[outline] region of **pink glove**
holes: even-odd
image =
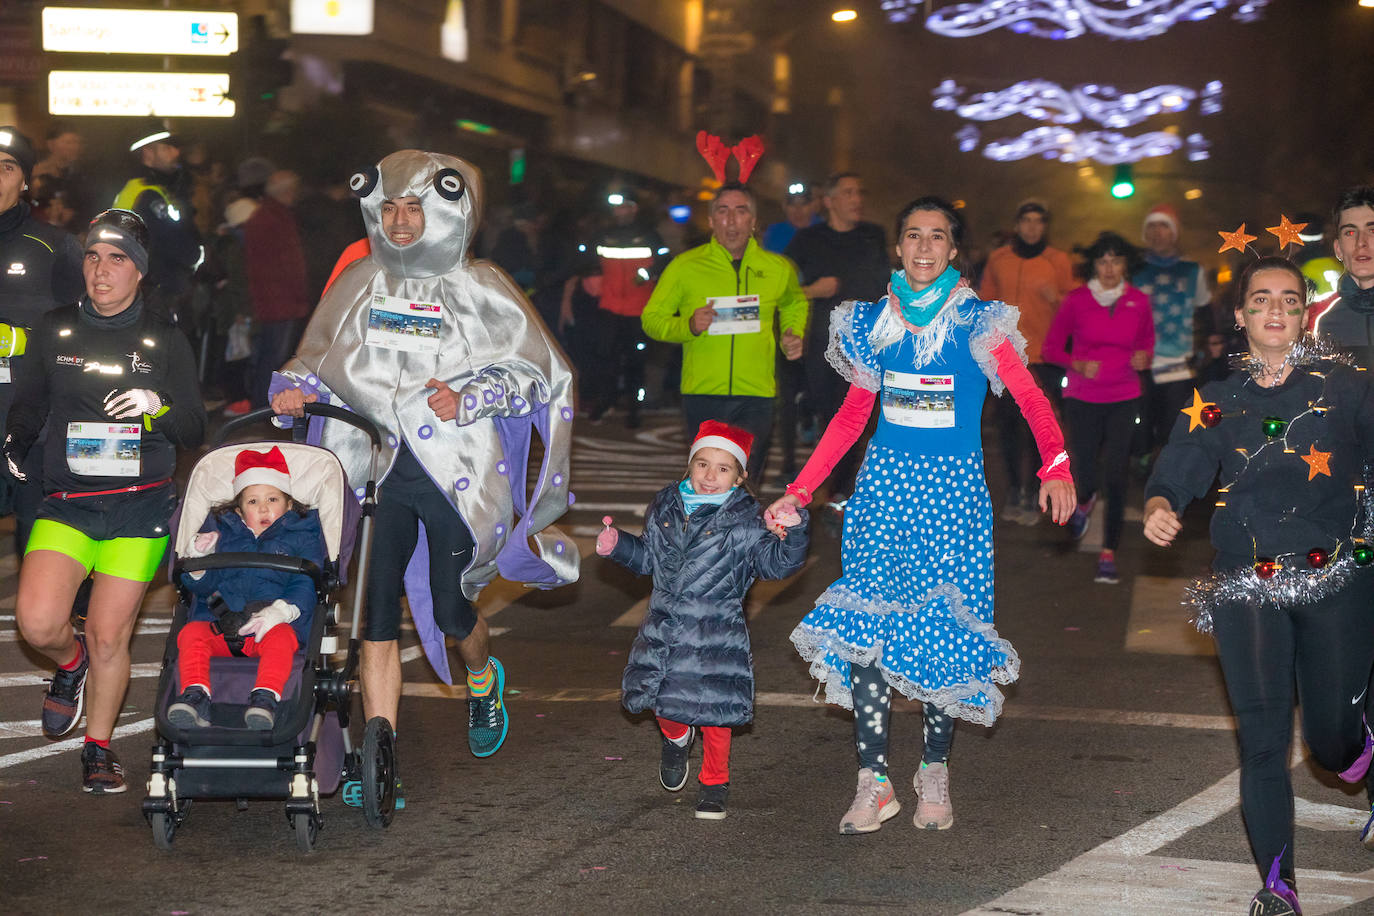
[[[206,556],[214,552],[219,536],[219,531],[199,532],[194,538],[191,547],[187,552],[188,557],[197,558]]]
[[[596,553],[600,556],[609,556],[618,542],[618,530],[611,526],[613,520],[611,516],[604,516],[603,521],[604,529],[597,535],[596,546]]]
[[[799,525],[801,520],[800,514],[789,503],[783,503],[776,509],[770,508],[764,512],[763,517],[766,528],[781,539],[785,539],[786,535],[785,529]]]

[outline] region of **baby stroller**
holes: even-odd
[[[295,442],[265,443],[280,446],[292,471],[293,496],[318,509],[329,557],[323,570],[306,559],[251,553],[218,553],[194,559],[185,555],[210,508],[233,499],[232,482],[235,456],[246,444],[222,445],[236,431],[274,416],[270,408],[259,409],[227,423],[216,438],[215,447],[197,463],[188,480],[187,493],[173,526],[175,558],[172,575],[180,597],[165,648],[155,702],[158,742],[152,750],[151,772],[142,808],[158,848],[169,849],[193,799],[234,799],[242,811],[251,799],[285,799],[285,813],[301,851],[312,851],[323,823],[319,796],[335,793],[342,778],[361,781],[361,806],[369,826],[387,827],[396,807],[393,733],[385,719],[377,717],[367,724],[361,749],[349,739],[350,689],[359,662],[359,624],[370,554],[380,436],[374,424],[352,412],[328,405],[306,404],[306,415],[341,420],[363,431],[372,441],[370,480],[354,499],[339,460],[331,451],[304,443],[308,423],[294,424]],[[233,567],[270,569],[307,575],[313,580],[317,599],[309,639],[296,656],[271,731],[245,728],[242,718],[255,677],[258,659],[241,657],[213,658],[211,664],[212,709],[209,727],[178,727],[167,719],[167,710],[182,689],[177,668],[177,637],[196,598],[182,584],[182,572]],[[337,649],[338,600],[357,531],[358,553],[351,628],[343,668],[331,668],[330,659]]]

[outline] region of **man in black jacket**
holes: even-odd
[[[12,127],[0,127],[0,428],[4,422],[14,398],[14,380],[27,345],[27,334],[44,313],[59,305],[75,302],[84,289],[81,271],[81,253],[75,239],[64,231],[35,219],[22,196],[31,178],[36,155],[29,139]],[[21,557],[42,493],[35,473],[28,473],[30,483],[20,484],[6,471],[0,471],[0,513],[16,512],[16,551]],[[36,454],[28,471],[36,472],[41,461]]]
[[[844,398],[847,385],[827,363],[824,354],[829,342],[829,312],[845,300],[875,301],[887,292],[890,264],[883,230],[878,225],[863,220],[865,191],[860,176],[850,172],[831,175],[823,185],[821,201],[826,215],[825,222],[799,229],[783,253],[797,265],[804,291],[812,305],[803,359],[810,405],[821,430],[833,418]],[[853,449],[836,467],[831,477],[832,501],[845,498],[851,491],[861,449]],[[790,454],[783,456],[784,470],[792,465]]]

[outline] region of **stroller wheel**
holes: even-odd
[[[393,818],[397,806],[396,789],[397,783],[394,738],[394,734],[388,721],[382,717],[374,717],[367,722],[362,750],[361,771],[364,816],[369,826],[378,829],[388,827]]]
[[[163,812],[158,812],[148,815],[152,831],[153,842],[158,849],[167,851],[171,849],[178,824],[174,814]]]
[[[292,820],[297,846],[301,852],[312,852],[317,842],[319,831],[319,822],[313,814],[306,812],[299,812],[292,815]]]

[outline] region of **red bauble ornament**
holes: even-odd
[[[1262,558],[1257,561],[1255,568],[1256,575],[1263,580],[1267,580],[1273,577],[1277,572],[1279,568],[1277,563],[1273,560],[1268,558]]]
[[[1328,550],[1320,548],[1314,548],[1307,553],[1307,559],[1310,566],[1314,569],[1321,569],[1327,565],[1329,558]]]
[[[1220,408],[1214,404],[1207,404],[1202,409],[1200,413],[1200,421],[1205,428],[1212,428],[1216,426],[1221,422],[1223,414]]]

